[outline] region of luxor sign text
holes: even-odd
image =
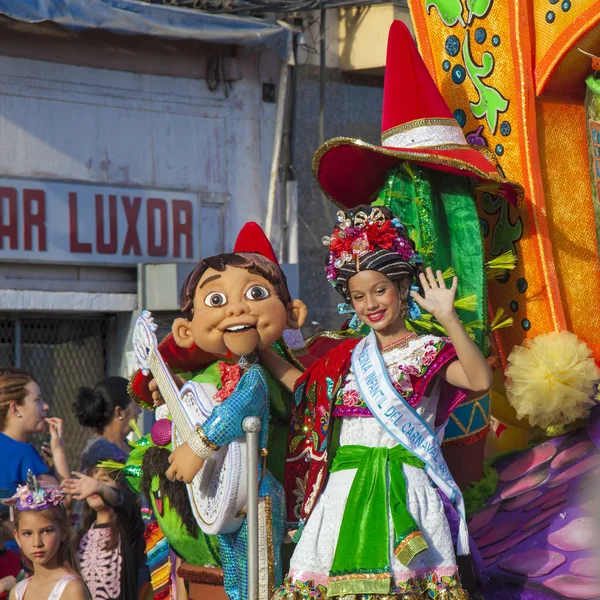
[[[121,188],[54,182],[25,181],[0,179],[0,257],[17,259],[30,258],[62,261],[128,263],[174,260],[193,260],[198,257],[199,203],[197,194],[175,191]]]

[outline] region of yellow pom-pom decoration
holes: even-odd
[[[587,418],[590,410],[595,404],[593,398],[595,385],[600,378],[600,371],[593,360],[591,351],[588,346],[575,335],[569,332],[563,331],[540,335],[531,340],[524,346],[516,346],[508,357],[508,367],[505,372],[507,396],[519,419],[527,419],[531,425],[546,428],[550,426],[566,425],[582,418]]]

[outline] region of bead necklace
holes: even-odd
[[[418,334],[414,332],[410,332],[398,340],[395,341],[386,346],[382,347],[381,352],[387,352],[399,348],[403,348],[407,346],[412,340],[417,338]]]

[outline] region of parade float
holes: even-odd
[[[416,41],[432,80],[431,97],[441,96],[451,111],[424,125],[435,126],[454,118],[462,130],[467,144],[481,155],[468,169],[438,159],[458,149],[444,144],[410,156],[389,151],[389,135],[380,148],[346,138],[330,141],[315,155],[315,174],[327,196],[348,207],[349,189],[358,196],[355,205],[366,199],[389,209],[408,225],[411,237],[427,265],[442,270],[447,277],[459,274],[459,316],[494,370],[494,386],[489,394],[470,398],[452,413],[445,432],[444,455],[464,493],[478,565],[476,570],[485,599],[600,598],[600,580],[595,555],[594,479],[600,472],[600,408],[596,408],[600,353],[599,275],[600,104],[600,2],[560,0],[409,0]],[[321,176],[327,160],[349,149],[379,153],[384,157],[376,169],[351,168],[361,173],[361,188],[334,169],[332,179]],[[361,325],[349,319],[344,331],[322,333],[294,350],[305,367],[344,339],[366,334]],[[442,331],[424,314],[410,325],[417,331]],[[149,402],[145,384],[138,375],[134,389]],[[398,86],[414,83],[395,74]],[[336,197],[335,184],[350,186]],[[436,153],[437,167],[426,156]],[[508,194],[509,181],[517,183]]]
[[[600,293],[599,253],[600,122],[600,3],[596,1],[545,0],[511,1],[489,0],[409,0],[416,40],[427,67],[469,141],[493,155],[504,175],[524,185],[524,200],[513,206],[493,190],[477,190],[476,202],[488,261],[509,250],[516,255],[516,267],[488,280],[488,311],[491,316],[502,310],[514,323],[491,333],[498,358],[489,411],[492,428],[487,437],[485,476],[472,485],[470,531],[479,549],[487,583],[485,598],[600,598],[600,571],[597,567],[596,514],[592,504],[599,463],[596,398],[600,356],[598,300]],[[464,461],[480,461],[479,455],[464,453]]]

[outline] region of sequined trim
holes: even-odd
[[[201,428],[200,426],[196,426],[195,431],[198,436],[207,447],[214,451],[219,450],[220,446],[210,441],[206,436],[204,432]]]
[[[453,438],[449,440],[444,440],[442,447],[445,448],[451,448],[464,446],[472,444],[477,442],[486,436],[491,426],[487,425],[483,427],[483,428],[476,432],[471,432],[458,437]]]
[[[207,460],[212,456],[213,452],[219,449],[220,447],[209,440],[199,425],[195,426],[195,435],[191,434],[187,440],[190,447],[196,455],[205,460]]]
[[[143,409],[154,411],[155,409],[154,405],[147,402],[143,400],[138,396],[133,387],[133,383],[137,373],[135,373],[129,380],[127,387],[128,396],[129,395],[135,403]]]
[[[346,407],[342,405],[336,405],[333,411],[333,417],[354,417],[358,416],[365,417],[374,417],[370,411],[366,406],[358,407]]]
[[[418,554],[428,548],[428,546],[421,532],[419,531],[415,531],[406,536],[398,545],[395,550],[395,554],[400,562],[404,565],[409,565],[412,559]]]
[[[350,334],[342,331],[325,331],[316,334],[310,337],[306,342],[306,347],[310,348],[311,344],[321,338],[333,339],[334,340],[339,340],[358,339],[365,336],[363,336],[357,333]]]
[[[399,133],[402,133],[419,127],[428,126],[437,126],[435,125],[450,126],[460,128],[457,122],[454,118],[426,118],[415,120],[396,126],[385,131],[381,134],[382,144],[387,139]]]
[[[265,504],[265,511],[267,516],[266,521],[267,547],[269,571],[268,578],[268,587],[269,591],[274,589],[275,585],[275,556],[273,538],[273,529],[272,531],[273,521],[272,500],[270,496],[265,496],[263,500]]]
[[[347,600],[474,600],[460,584],[456,575],[438,577],[434,572],[427,577],[419,578],[411,578],[404,582],[399,582],[392,586],[388,594],[346,594],[342,596],[328,596],[341,598]],[[325,585],[316,585],[311,580],[304,582],[297,581],[293,582],[287,577],[283,585],[273,593],[272,600],[326,600],[328,591]]]

